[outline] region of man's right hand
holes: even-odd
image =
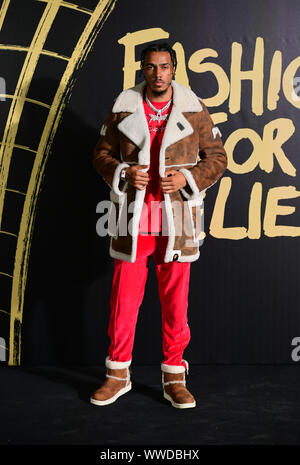
[[[140,171],[143,169],[148,168],[149,165],[134,165],[127,168],[126,169],[126,181],[138,189],[141,190],[145,189],[149,181],[149,174],[146,172]]]

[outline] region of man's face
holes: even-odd
[[[163,51],[156,52],[149,52],[146,56],[144,65],[143,70],[146,82],[148,86],[151,90],[154,95],[163,95],[168,89],[170,87],[173,76],[174,70],[169,52]]]

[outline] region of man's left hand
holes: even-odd
[[[174,170],[170,170],[165,173],[166,177],[161,178],[160,181],[160,186],[163,192],[169,194],[177,191],[182,187],[186,186],[186,181],[185,177],[180,171]]]

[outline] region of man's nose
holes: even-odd
[[[161,69],[157,67],[156,69],[155,67],[155,77],[157,78],[161,77]]]

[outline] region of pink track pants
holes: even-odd
[[[187,317],[189,283],[190,275],[190,262],[163,262],[168,236],[158,235],[144,235],[139,233],[137,244],[137,256],[136,261],[132,263],[114,258],[114,270],[110,302],[110,314],[108,330],[110,341],[108,353],[111,361],[127,362],[131,360],[136,326],[139,309],[143,299],[148,272],[148,257],[152,255],[155,262],[162,316],[162,337],[163,363],[170,365],[185,365],[182,361],[184,351],[190,340],[190,330]]]

